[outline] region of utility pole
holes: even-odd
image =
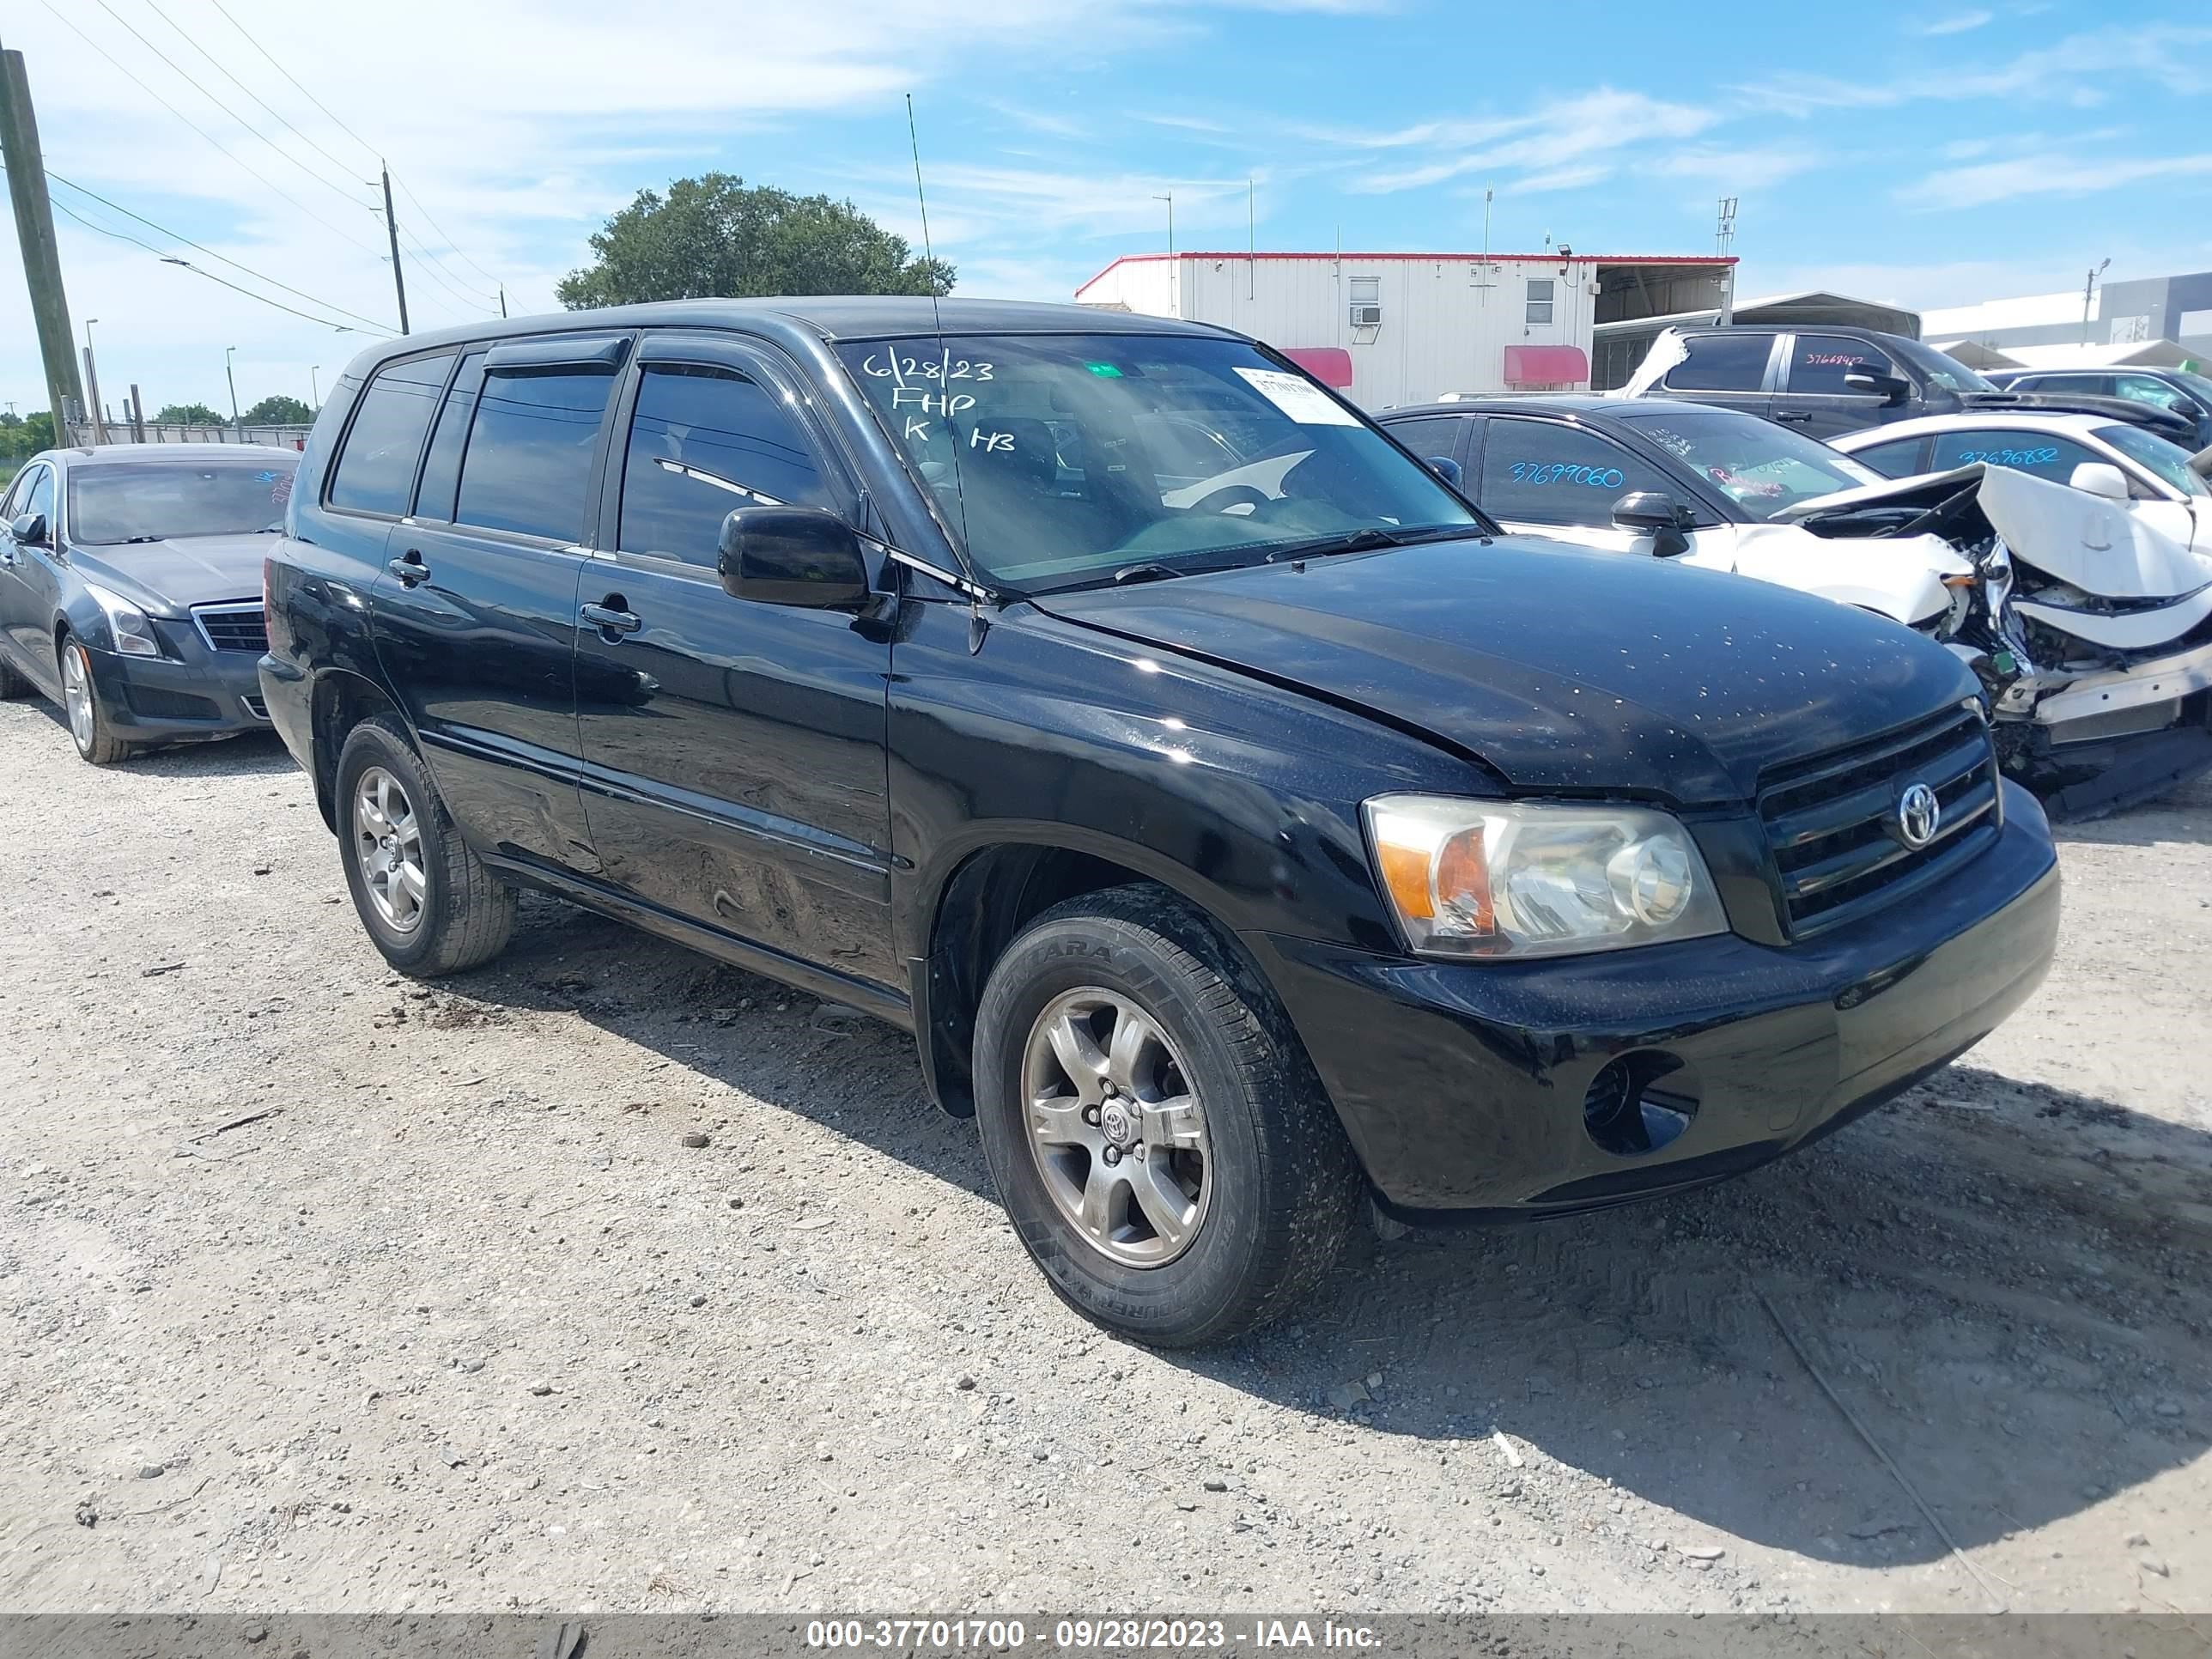
[[[83,401],[27,75],[22,53],[10,50],[0,52],[0,143],[8,161],[8,181],[58,445],[68,442],[68,408]]]
[[[381,172],[382,190],[398,303],[400,333],[404,336],[410,332],[407,308],[388,167],[382,167]]]
[[[311,366],[311,409],[319,411],[319,366]]]
[[[498,295],[501,318],[506,319],[508,314],[507,302],[505,298],[503,283],[498,285]]]
[[[1152,198],[1166,203],[1167,225],[1167,252],[1170,258],[1173,258],[1175,247],[1173,215],[1173,194],[1171,191],[1163,195],[1158,193]]]
[[[2106,258],[2098,265],[2088,271],[2085,283],[2081,340],[2081,343],[2085,346],[2089,343],[2089,325],[2094,291],[2099,276],[2111,264],[2110,258]]]
[[[233,356],[238,348],[234,345],[226,348],[226,374],[234,414],[234,428],[240,441],[243,442],[243,431],[235,386]]]
[[[132,383],[130,387],[130,406],[134,441],[143,445],[147,441],[142,393],[137,383]]]

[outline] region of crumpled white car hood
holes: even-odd
[[[1796,503],[1779,516],[1796,520],[1841,507],[1875,503],[1887,497],[1925,493],[1940,482],[1955,489],[1977,483],[1978,504],[2017,562],[2084,591],[2109,598],[2178,598],[2212,586],[2212,562],[2155,530],[2113,501],[2010,468],[1984,466],[1978,462],[1944,473],[1890,480]]]

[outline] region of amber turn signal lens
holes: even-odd
[[[1426,848],[1386,843],[1377,848],[1382,876],[1402,918],[1425,921],[1434,919],[1434,905],[1430,885],[1430,854]]]
[[[1440,848],[1436,859],[1434,888],[1437,899],[1463,930],[1483,935],[1494,932],[1495,920],[1482,830],[1480,827],[1452,836]]]

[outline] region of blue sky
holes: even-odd
[[[1816,285],[1923,307],[2068,288],[2106,257],[2114,279],[2212,266],[2212,20],[2201,7],[2023,0],[1911,4],[1503,5],[1431,0],[755,0],[630,9],[556,0],[398,0],[374,7],[228,0],[16,0],[3,38],[28,58],[48,169],[161,228],[56,185],[56,202],[145,249],[58,215],[73,317],[94,325],[104,395],[228,405],[222,349],[235,344],[240,399],[311,391],[394,316],[370,179],[380,153],[397,174],[410,304],[418,330],[489,314],[502,282],[514,310],[545,309],[595,227],[640,187],[716,167],[794,190],[848,196],[919,244],[902,94],[915,95],[935,251],[958,264],[963,293],[1059,299],[1118,253],[1163,247],[1170,191],[1180,246],[1243,246],[1252,179],[1262,247],[1464,250],[1481,246],[1486,187],[1496,249],[1540,249],[1547,234],[1589,252],[1709,252],[1717,197],[1736,196],[1744,295]],[[0,297],[0,398],[42,408],[42,384],[9,222]],[[343,335],[228,291],[157,256],[173,252],[266,297],[363,331]]]

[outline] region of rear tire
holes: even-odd
[[[352,728],[342,749],[336,774],[337,821],[343,866],[357,912],[373,942],[393,968],[413,977],[436,977],[477,967],[499,955],[511,937],[517,914],[516,895],[465,846],[420,758],[396,720],[377,715]]]
[[[75,636],[64,635],[58,649],[64,684],[64,708],[72,739],[82,759],[93,765],[108,765],[128,759],[137,751],[139,746],[116,738],[107,716],[88,652]]]
[[[1276,1318],[1311,1289],[1337,1257],[1354,1224],[1365,1183],[1334,1111],[1280,1005],[1202,914],[1168,891],[1143,884],[1082,896],[1043,913],[1018,936],[994,968],[981,1001],[973,1048],[977,1113],[985,1156],[1014,1230],[1058,1295],[1096,1323],[1148,1345],[1179,1348],[1222,1341]]]

